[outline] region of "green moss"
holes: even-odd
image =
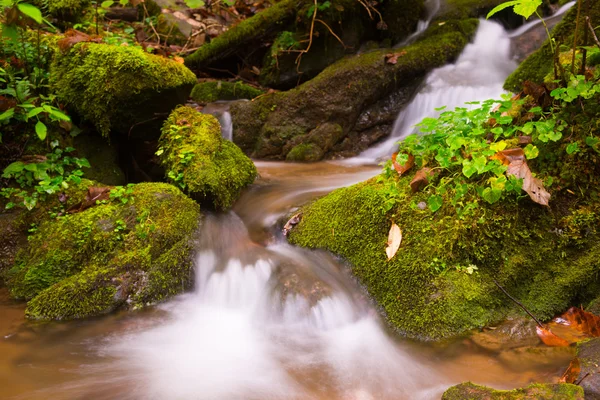
[[[93,123],[98,131],[105,136],[112,130],[128,133],[130,127],[140,122],[156,119],[156,115],[167,113],[178,104],[185,102],[192,87],[196,81],[195,75],[184,66],[169,59],[149,54],[140,49],[131,47],[89,43],[78,43],[67,54],[56,54],[51,69],[51,81],[59,99],[87,120]]]
[[[91,0],[35,0],[40,6],[48,11],[52,16],[67,20],[73,20],[79,18],[85,9],[91,6]]]
[[[324,151],[320,147],[313,143],[303,143],[296,146],[287,154],[286,159],[287,161],[298,162],[313,162],[322,159]]]
[[[216,118],[211,115],[202,114],[189,107],[180,107],[173,111],[164,125],[159,143],[159,152],[161,152],[161,162],[165,166],[168,178],[173,182],[181,186],[198,200],[210,200],[217,209],[225,209],[231,207],[240,194],[242,189],[253,182],[257,174],[256,168],[250,159],[233,143],[222,139],[220,127]]]
[[[583,389],[577,385],[569,384],[533,384],[525,388],[521,388],[512,390],[497,390],[467,382],[452,387],[443,394],[442,400],[526,400],[530,399],[543,400],[583,400],[584,396]]]
[[[125,205],[119,200],[94,206],[85,211],[42,222],[29,240],[26,248],[17,255],[13,268],[9,271],[7,283],[12,295],[17,298],[32,299],[28,307],[29,315],[36,318],[74,318],[89,315],[114,308],[131,296],[136,298],[143,292],[144,303],[161,300],[166,296],[186,287],[180,285],[165,292],[160,291],[155,287],[153,271],[178,271],[172,279],[180,280],[180,274],[189,274],[190,263],[178,263],[165,268],[164,262],[185,259],[181,249],[186,249],[188,258],[190,249],[183,246],[197,227],[199,216],[199,207],[173,186],[162,183],[142,183],[134,186],[132,196]],[[116,296],[113,300],[109,299],[109,292]],[[177,251],[178,258],[169,255]],[[91,310],[87,315],[83,310]]]
[[[223,100],[252,99],[265,93],[264,92],[252,86],[239,82],[211,81],[197,83],[192,90],[190,97],[195,101],[201,103],[208,103]]]
[[[574,247],[564,238],[553,233],[557,229],[564,229],[571,223],[569,218],[581,208],[573,206],[561,219],[531,203],[509,201],[491,206],[481,204],[472,215],[459,218],[450,206],[435,213],[421,210],[415,205],[431,196],[427,192],[412,194],[408,185],[413,176],[401,178],[393,190],[386,184],[371,181],[335,191],[304,208],[302,221],[292,232],[290,239],[293,243],[306,247],[327,249],[346,258],[352,266],[352,271],[366,287],[370,294],[384,310],[391,325],[410,337],[425,339],[436,339],[457,335],[500,319],[513,312],[521,312],[494,286],[493,277],[540,319],[549,318],[573,303],[594,297],[600,269],[600,246],[595,245],[596,235],[591,233]],[[388,230],[393,221],[402,228],[403,240],[400,249],[391,261],[386,261],[385,250]],[[390,191],[397,191],[393,201],[397,206],[385,214]],[[478,273],[470,275],[460,269],[471,264],[478,266]]]
[[[243,45],[254,39],[264,36],[273,31],[273,28],[282,27],[285,22],[292,19],[295,13],[296,7],[304,3],[294,0],[283,0],[247,19],[243,21],[234,28],[225,32],[189,56],[185,58],[186,65],[199,67],[210,64],[216,58],[221,57],[225,54],[232,54],[238,47]]]
[[[483,17],[494,7],[504,2],[503,0],[448,0],[443,2],[437,15],[436,14],[436,19],[459,19]]]

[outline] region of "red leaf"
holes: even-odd
[[[541,341],[548,346],[555,347],[566,347],[571,344],[567,341],[557,336],[548,329],[537,326],[536,329],[537,334]]]
[[[413,192],[417,192],[421,190],[426,187],[429,183],[428,179],[435,174],[432,169],[427,167],[418,170],[413,179],[410,183],[411,188]]]
[[[409,170],[414,166],[414,161],[415,159],[413,155],[409,154],[407,162],[403,165],[399,164],[396,160],[398,153],[394,153],[392,156],[392,161],[394,168],[398,173],[400,176],[402,175]]]

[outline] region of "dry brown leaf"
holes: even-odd
[[[394,256],[398,250],[402,240],[402,233],[399,227],[394,223],[391,227],[388,236],[388,240],[386,250],[388,260],[394,257]]]
[[[385,55],[385,62],[389,64],[395,65],[397,62],[399,57],[400,57],[404,56],[407,52],[404,50],[401,51],[397,53],[390,53]]]
[[[413,179],[410,183],[411,188],[413,192],[417,192],[421,190],[426,187],[429,183],[429,179],[434,173],[432,169],[427,167],[418,170]]]
[[[570,345],[570,343],[564,339],[560,338],[550,331],[550,329],[537,326],[536,329],[537,334],[541,341],[548,346],[555,347],[566,347]]]
[[[302,217],[302,213],[298,213],[293,216],[288,220],[283,229],[283,232],[284,236],[288,236],[288,235],[292,228],[300,222]]]
[[[411,154],[408,155],[408,161],[403,165],[399,164],[396,160],[398,153],[394,153],[392,156],[392,161],[394,169],[397,171],[400,176],[402,175],[409,170],[414,166],[414,163],[415,157]]]
[[[66,213],[75,213],[83,211],[95,205],[97,201],[109,200],[110,196],[110,187],[89,187],[88,191],[84,200],[68,209]]]
[[[76,44],[82,42],[94,42],[98,43],[103,40],[97,36],[93,37],[83,32],[78,31],[73,29],[70,29],[65,32],[63,39],[58,40],[57,43],[58,46],[61,51],[65,52],[69,50]]]
[[[514,148],[501,151],[490,158],[498,160],[503,164],[508,166],[506,173],[507,176],[515,176],[516,178],[523,179],[522,189],[529,194],[530,198],[535,202],[544,206],[548,206],[551,194],[545,190],[543,183],[539,178],[535,178],[528,167],[523,149],[519,148]]]
[[[579,376],[581,372],[581,366],[579,358],[575,357],[571,362],[569,366],[562,376],[559,381],[561,383],[569,383],[573,384],[577,381]]]

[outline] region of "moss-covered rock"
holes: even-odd
[[[525,388],[521,388],[512,390],[497,390],[467,382],[452,387],[443,394],[442,400],[542,400],[584,400],[583,388],[570,384],[533,384]]]
[[[66,53],[56,55],[51,68],[51,81],[59,99],[85,119],[93,123],[98,131],[106,137],[111,130],[128,135],[131,127],[137,124],[160,121],[177,105],[185,102],[196,80],[195,75],[184,66],[172,60],[149,54],[141,49],[125,46],[118,46],[90,43],[79,43]]]
[[[600,375],[598,367],[600,363],[600,338],[595,338],[577,344],[577,354],[580,364],[580,371],[576,379],[585,392],[586,399],[592,399],[590,400],[600,399]]]
[[[538,83],[542,83],[547,76],[550,80],[554,80],[553,69],[553,52],[552,52],[550,43],[547,39],[542,46],[521,63],[517,69],[505,80],[504,89],[515,92],[520,92],[523,87],[523,82],[529,80]],[[570,48],[572,47],[576,24],[577,11],[577,7],[572,7],[559,24],[552,30],[551,34],[557,45],[564,45]],[[589,2],[589,16],[592,21],[600,20],[600,1],[593,0]],[[584,23],[580,23],[578,34],[578,45],[583,44],[584,32],[587,28]]]
[[[208,103],[223,100],[229,100],[246,99],[250,100],[263,94],[263,91],[252,86],[239,82],[213,81],[205,81],[195,85],[190,95],[193,100],[199,103]]]
[[[403,86],[415,87],[414,81],[420,79],[430,70],[443,65],[457,57],[476,30],[477,19],[458,22],[450,21],[440,27],[436,25],[423,40],[402,49],[384,49],[347,57],[330,66],[313,79],[290,91],[270,94],[250,102],[231,105],[231,112],[234,128],[234,142],[254,158],[285,159],[293,147],[305,141],[293,138],[301,137],[316,145],[326,154],[331,150],[333,145],[343,140],[355,124],[362,111],[392,91]],[[332,144],[328,135],[319,142],[315,129],[325,124],[338,125],[342,132]],[[400,53],[396,64],[386,62],[386,57],[391,51]]]
[[[210,201],[217,209],[226,209],[232,206],[239,196],[243,188],[252,183],[256,177],[257,171],[252,161],[233,143],[222,138],[219,122],[214,116],[200,113],[192,108],[183,106],[173,111],[164,125],[159,143],[159,152],[169,180],[183,188],[191,195],[199,201]]]
[[[277,3],[252,17],[245,20],[216,38],[209,43],[204,45],[194,53],[185,58],[186,65],[196,67],[202,67],[210,64],[216,60],[224,58],[236,52],[241,47],[245,46],[249,43],[272,34],[284,28],[286,24],[292,20],[295,14],[297,7],[302,5],[305,1],[288,0],[284,0]]]
[[[192,283],[191,255],[189,242],[198,225],[200,214],[198,205],[172,186],[164,183],[143,183],[134,186],[131,194],[124,194],[118,199],[92,207],[84,211],[42,222],[30,237],[26,248],[17,255],[14,265],[8,273],[7,283],[13,297],[29,300],[26,312],[30,318],[43,319],[60,319],[79,318],[106,313],[127,303],[129,307],[137,307],[162,300],[190,287]]]
[[[539,318],[549,318],[573,304],[594,297],[598,286],[600,247],[595,239],[597,234],[593,229],[573,242],[565,232],[576,231],[580,224],[575,216],[583,212],[592,217],[597,206],[590,208],[573,204],[567,207],[557,194],[556,204],[562,204],[560,216],[529,202],[509,201],[493,205],[480,205],[470,216],[459,217],[451,207],[443,208],[436,213],[416,207],[419,202],[426,202],[430,193],[411,193],[409,185],[413,173],[395,183],[371,181],[335,191],[303,208],[303,220],[291,232],[290,239],[292,243],[311,248],[324,248],[345,258],[352,265],[352,271],[365,286],[370,294],[383,309],[391,325],[406,336],[423,339],[437,339],[457,335],[499,320],[512,313],[520,312],[495,285],[494,278]],[[391,223],[396,222],[403,231],[402,245],[393,259],[388,262],[384,252]],[[478,272],[471,274],[465,272],[469,265],[478,266]],[[385,212],[390,202],[395,205],[391,211]]]
[[[127,182],[125,175],[118,163],[118,150],[115,143],[108,143],[101,137],[90,132],[87,132],[77,135],[73,140],[73,145],[77,150],[79,156],[87,159],[92,167],[85,171],[86,178],[107,185],[114,186],[125,185]]]

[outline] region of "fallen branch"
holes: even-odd
[[[510,299],[527,313],[537,324],[540,328],[544,328],[544,327],[540,321],[520,302],[510,295],[493,277],[492,279],[493,281],[498,288]]]

